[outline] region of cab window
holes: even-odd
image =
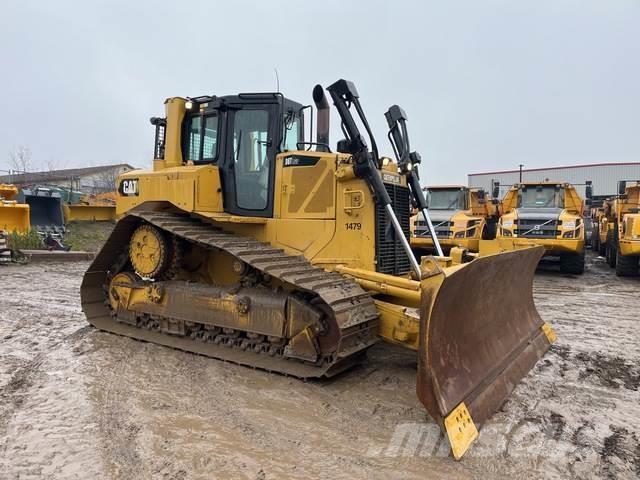
[[[564,189],[559,189],[554,186],[533,186],[529,187],[525,186],[519,191],[518,207],[523,208],[547,208],[551,207],[556,208],[564,208]]]
[[[282,142],[281,151],[291,151],[298,150],[298,142],[302,141],[301,134],[302,136],[302,123],[300,117],[288,113],[284,115],[284,133]]]
[[[217,141],[218,119],[217,115],[213,115],[201,116],[192,116],[189,122],[187,132],[186,153],[185,158],[196,163],[211,163],[215,162],[217,153]]]

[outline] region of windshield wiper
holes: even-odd
[[[239,156],[241,146],[242,134],[243,133],[241,129],[238,134],[237,145],[237,149],[235,153],[235,158],[234,162],[237,163]]]

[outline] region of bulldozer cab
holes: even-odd
[[[182,151],[186,162],[196,164],[216,164],[220,170],[224,208],[227,213],[245,216],[273,217],[274,194],[275,158],[278,152],[297,149],[297,144],[303,140],[304,125],[303,106],[276,93],[260,94],[241,94],[236,96],[214,97],[201,97],[186,102],[186,111],[182,127]]]

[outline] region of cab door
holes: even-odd
[[[249,104],[243,103],[240,108],[230,108],[228,112],[225,163],[223,170],[224,189],[224,207],[226,212],[244,216],[273,217],[273,202],[275,159],[277,148],[277,124],[276,120],[277,104]]]

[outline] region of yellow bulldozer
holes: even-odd
[[[460,247],[472,252],[479,252],[481,240],[490,240],[495,238],[497,221],[499,217],[499,202],[490,198],[489,194],[484,189],[468,187],[461,185],[440,185],[426,187],[427,207],[439,241],[444,253],[448,253],[452,247]],[[418,254],[437,251],[431,238],[427,222],[423,214],[419,212],[415,217],[411,240],[411,245]]]
[[[316,139],[305,141],[305,106],[276,92],[166,99],[166,117],[150,119],[155,128],[154,169],[128,172],[118,178],[117,212],[120,221],[84,276],[81,291],[83,309],[89,322],[100,329],[244,365],[303,378],[332,377],[361,361],[369,348],[381,339],[415,350],[418,356],[417,395],[448,436],[455,458],[460,458],[478,434],[476,425],[485,422],[549,347],[556,336],[536,311],[532,297],[533,272],[544,250],[536,247],[481,257],[455,249],[449,257],[423,257],[421,263],[414,257],[408,241],[411,208],[418,208],[429,217],[417,174],[418,154],[410,151],[404,111],[395,104],[386,114],[396,161],[381,157],[353,83],[341,79],[327,88],[339,115],[345,139],[338,142],[335,153],[329,146],[329,104],[321,85],[314,88]]]
[[[565,273],[580,274],[584,273],[585,255],[585,228],[583,215],[584,205],[574,186],[568,183],[540,182],[530,182],[512,185],[502,200],[502,212],[498,225],[496,238],[500,240],[505,239],[526,239],[544,247],[546,255],[560,257],[560,270]]]

